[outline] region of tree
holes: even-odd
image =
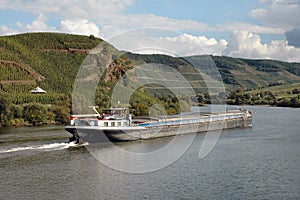
[[[53,111],[53,112],[55,115],[55,121],[60,123],[67,124],[69,122],[70,110],[68,107],[64,106],[57,106]]]
[[[96,37],[95,36],[91,34],[89,37],[89,39],[94,40],[96,40]]]
[[[296,87],[292,92],[292,94],[299,94],[300,92]]]
[[[12,105],[12,101],[11,100],[8,96],[4,95],[1,94],[0,99],[0,126],[2,125],[6,125],[6,124],[10,119],[10,109]]]
[[[138,102],[140,103],[137,103],[136,111],[136,115],[139,116],[149,115],[148,114],[149,107],[143,103],[142,102]]]
[[[23,112],[23,116],[25,120],[29,122],[29,123],[34,125],[39,124],[47,123],[47,109],[43,106],[40,104],[29,104],[25,106],[24,107]]]

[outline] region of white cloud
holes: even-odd
[[[32,22],[31,24],[27,24],[26,27],[22,27],[22,24],[19,23],[19,25],[21,28],[26,30],[27,31],[34,31],[38,32],[45,31],[55,30],[55,27],[49,27],[46,23],[47,18],[44,16],[40,14],[37,19]]]
[[[103,34],[98,30],[94,27],[100,25],[103,27],[115,26],[115,27],[119,26],[119,23],[127,23],[125,18],[129,18],[128,16],[122,14],[125,9],[132,4],[134,0],[87,0],[83,1],[79,0],[55,0],[47,1],[33,0],[29,1],[9,0],[0,0],[0,9],[6,9],[19,10],[39,15],[48,16],[49,18],[60,19],[61,21],[61,27],[56,27],[57,31],[61,31],[65,30],[69,32],[74,31],[73,33],[86,33],[90,31],[81,30],[70,27],[71,24],[77,27],[82,27],[87,30],[92,30],[96,36],[102,36]],[[44,24],[33,23],[35,24],[25,25],[19,26],[19,30],[15,30],[12,32],[39,31],[43,27],[45,31],[52,28],[52,27],[41,26]],[[0,30],[0,34],[3,34],[4,30]],[[80,25],[74,25],[77,21]],[[37,29],[33,28],[37,27]]]
[[[207,24],[199,22],[192,20],[180,20],[166,17],[158,16],[150,14],[138,14],[140,15],[135,15],[123,16],[123,19],[119,21],[119,25],[121,26],[125,24],[129,25],[129,27],[159,27],[169,29],[176,31],[183,30],[188,30],[205,31],[209,31],[213,30],[213,27],[212,27]]]
[[[72,20],[74,21],[69,20],[65,20],[61,21],[61,25],[60,30],[66,32],[75,34],[86,35],[94,35],[99,36],[99,30],[98,26],[94,23],[84,19],[79,19],[81,20]]]
[[[288,46],[287,41],[273,41],[269,44],[262,44],[260,36],[256,34],[251,33],[244,31],[237,31],[233,33],[233,34],[226,49],[223,51],[223,55],[235,57],[250,58],[271,59],[287,61],[292,62],[300,62],[300,49],[292,46]]]
[[[208,39],[207,37],[203,36],[195,36],[187,34],[183,34],[181,35],[176,39],[180,42],[186,42],[192,44],[203,45],[207,46],[212,45],[214,45],[218,43],[215,38],[212,38]]]
[[[224,38],[218,41],[214,38],[208,38],[204,36],[195,36],[188,34],[182,34],[176,37],[159,37],[163,44],[164,44],[171,47],[171,49],[175,50],[177,54],[179,54],[183,56],[192,55],[206,54],[209,55],[213,54],[214,55],[221,55],[222,51],[226,48],[227,42]]]
[[[274,27],[280,27],[286,29],[284,30],[288,30],[294,27],[299,27],[300,25],[300,1],[298,0],[274,0],[270,1],[264,1],[265,4],[268,4],[263,8],[261,8],[253,9],[249,14],[251,17],[256,18],[261,20],[267,24]]]
[[[96,24],[85,19],[71,20],[63,20],[60,22],[60,26],[56,27],[50,27],[52,26],[48,26],[47,22],[46,24],[47,18],[42,15],[39,15],[33,22],[29,24],[25,24],[25,25],[20,22],[17,22],[16,24],[18,28],[17,29],[13,29],[6,26],[0,26],[0,34],[3,35],[7,35],[20,33],[29,32],[61,32],[74,34],[85,35],[90,35],[92,34],[98,37],[100,36],[100,32],[99,28]]]
[[[208,38],[204,36],[194,36],[189,34],[185,34],[165,29],[153,28],[149,28],[147,29],[140,29],[124,33],[116,37],[109,40],[116,48],[123,50],[131,51],[137,53],[141,53],[145,54],[154,53],[166,54],[174,56],[182,56],[195,55],[206,54],[221,55],[222,51],[226,48],[227,42],[225,39],[217,40],[214,38]],[[163,37],[158,35],[166,35]]]
[[[106,25],[99,27],[99,37],[103,39],[107,40],[112,37],[117,36],[117,35],[122,33],[123,32],[127,30],[125,29],[120,27],[109,25]]]
[[[246,31],[254,33],[271,34],[284,34],[286,30],[280,27],[276,27],[263,26],[254,24],[238,22],[229,22],[231,23],[221,24],[217,25],[216,28],[217,30],[222,31]]]
[[[0,35],[7,35],[16,34],[19,33],[15,30],[6,26],[2,25],[0,25]]]
[[[181,34],[176,40],[178,47],[178,52],[180,49],[180,47],[185,47],[186,51],[187,50],[185,54],[188,55],[206,54],[209,55],[221,55],[223,50],[225,49],[228,43],[225,39],[222,39],[218,41],[214,38],[208,38],[204,36],[195,36],[187,34]]]

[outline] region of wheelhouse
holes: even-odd
[[[103,110],[102,114],[96,113],[98,114],[95,114],[73,115],[70,116],[70,125],[73,126],[91,126],[112,127],[121,127],[128,126],[131,124],[132,118],[129,112],[128,108],[109,108],[111,109],[107,109]]]

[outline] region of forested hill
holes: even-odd
[[[91,49],[97,46],[102,40],[93,36],[85,36],[56,33],[28,33],[17,35],[0,37],[0,92],[26,93],[37,85],[49,92],[58,93],[68,93],[72,91],[72,87],[79,67]],[[212,56],[213,60],[221,73],[223,81],[230,90],[240,85],[249,88],[254,88],[267,86],[271,84],[282,83],[292,83],[300,81],[300,63],[291,63],[269,60],[252,60],[226,57]],[[126,54],[127,58],[135,64],[148,63],[160,63],[175,67],[189,65],[180,59],[164,55],[148,55]],[[203,56],[196,56],[192,59],[203,59]],[[129,62],[121,64],[126,68]],[[115,50],[113,47],[107,44],[108,48]]]
[[[272,85],[292,84],[300,82],[300,63],[289,63],[271,60],[254,60],[215,56],[195,56],[183,58],[177,58],[164,55],[141,55],[137,54],[120,52],[108,43],[92,35],[86,36],[58,33],[27,33],[18,35],[6,36],[0,36],[0,98],[5,96],[10,98],[14,105],[22,105],[21,111],[25,105],[29,103],[40,103],[44,105],[59,105],[66,101],[70,101],[70,96],[74,82],[79,68],[87,56],[98,44],[102,43],[102,54],[107,56],[111,63],[107,65],[104,73],[104,77],[97,90],[96,99],[100,107],[109,106],[109,101],[112,88],[123,72],[134,68],[134,66],[141,65],[147,63],[157,63],[166,65],[176,69],[185,76],[195,90],[197,94],[206,92],[205,84],[199,75],[195,74],[191,60],[197,62],[201,62],[201,70],[205,70],[212,66],[210,61],[212,60],[214,64],[219,70],[228,93],[239,87],[247,89],[255,89],[265,87]],[[174,113],[179,112],[178,107],[178,101],[167,98],[161,96],[157,99],[153,93],[147,95],[147,90],[140,90],[135,94],[136,100],[131,102],[132,108],[143,115],[150,106],[157,101],[164,102],[164,106],[170,106],[167,109],[168,113]],[[47,94],[41,95],[34,95],[29,92],[38,86],[47,91]],[[23,116],[20,110],[19,114],[13,113],[9,113],[13,116]],[[0,126],[3,120],[0,115]],[[8,114],[1,111],[3,116]]]

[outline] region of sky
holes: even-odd
[[[293,62],[300,62],[300,0],[83,0],[0,0],[0,35],[9,35],[30,32],[59,32],[86,35],[93,35],[108,41],[118,48],[124,50],[141,53],[163,53],[180,56],[205,54],[257,59],[272,59]]]

